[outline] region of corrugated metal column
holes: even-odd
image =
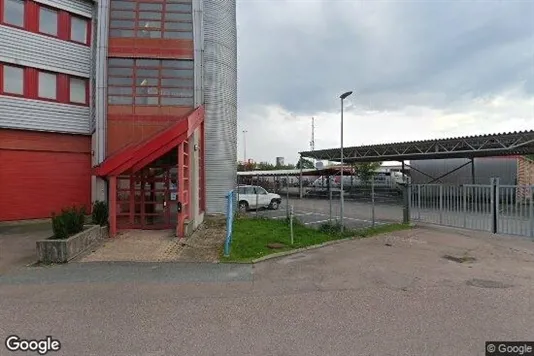
[[[234,189],[237,181],[237,43],[236,20],[236,0],[203,0],[204,70],[205,135],[206,143],[205,147],[206,191],[206,213],[224,213],[226,209],[226,196],[228,192]]]

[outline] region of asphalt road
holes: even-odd
[[[340,204],[339,200],[334,200],[330,203],[329,199],[291,199],[288,201],[282,197],[282,203],[277,211],[263,209],[258,211],[259,216],[274,218],[285,218],[289,207],[293,207],[294,214],[299,220],[308,225],[313,227],[329,221],[331,215],[333,219],[340,219]],[[373,219],[373,213],[372,204],[364,202],[359,202],[351,200],[346,200],[344,206],[344,212],[345,226],[352,228],[359,228],[371,226]],[[375,224],[393,223],[402,221],[402,209],[401,205],[375,203],[374,216]],[[254,216],[257,212],[253,210],[249,213]],[[329,214],[332,210],[332,215]]]
[[[24,338],[45,338],[48,334],[62,343],[61,350],[48,355],[104,355],[108,356],[215,355],[343,355],[443,355],[468,356],[484,354],[484,342],[488,340],[532,340],[534,283],[534,251],[531,242],[508,238],[501,241],[493,237],[471,233],[417,229],[375,238],[351,241],[251,266],[242,265],[152,263],[88,263],[19,270],[0,277],[0,340],[14,334]],[[467,252],[477,259],[474,264],[460,264],[441,258],[445,253],[462,256]],[[0,355],[16,355],[5,348],[0,344]]]

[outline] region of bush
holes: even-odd
[[[319,230],[319,231],[332,235],[336,235],[341,233],[341,226],[340,222],[336,220],[335,222],[327,222],[320,225]]]
[[[70,208],[63,208],[60,214],[52,213],[52,224],[54,236],[55,239],[65,239],[69,237],[82,231],[85,221],[86,209],[83,207],[78,208],[74,206]]]
[[[93,204],[92,215],[92,222],[101,226],[104,226],[108,224],[109,212],[107,203],[102,201],[97,201]]]

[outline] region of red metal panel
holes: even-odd
[[[111,176],[109,179],[109,200],[110,198],[109,207],[109,217],[110,233],[110,237],[115,237],[117,232],[117,180],[115,176]]]
[[[155,135],[147,140],[137,145],[128,146],[107,159],[99,166],[95,168],[94,174],[99,176],[118,175],[135,166],[140,162],[150,158],[155,159],[171,150],[173,146],[169,144],[174,141],[174,146],[178,145],[180,140],[190,137],[196,128],[203,122],[204,116],[204,109],[201,105],[187,117],[168,129]]]
[[[91,155],[86,153],[74,153],[0,149],[0,160],[2,167],[0,174],[0,221],[46,218],[50,217],[52,212],[58,212],[65,207],[75,205],[84,205],[90,208],[91,190]]]

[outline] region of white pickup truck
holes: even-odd
[[[237,194],[236,198],[238,202],[238,206],[240,211],[245,211],[249,209],[262,208],[267,208],[277,210],[281,203],[281,199],[280,195],[268,192],[263,188],[259,186],[248,185],[244,185],[237,188]]]

